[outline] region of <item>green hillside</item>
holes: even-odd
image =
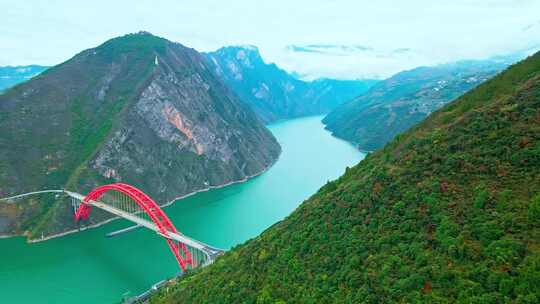
[[[503,58],[480,60],[469,60],[433,66],[420,67],[410,70],[400,72],[393,76],[378,83],[367,92],[350,101],[339,106],[327,115],[323,121],[327,128],[333,135],[355,143],[361,150],[373,151],[381,148],[398,135],[424,120],[429,115],[495,75],[519,60],[513,56],[508,56]]]
[[[51,68],[28,81],[17,85],[0,95],[0,198],[45,189],[67,189],[84,194],[99,185],[115,182],[126,182],[137,186],[158,201],[163,203],[198,190],[241,180],[263,171],[276,160],[280,152],[279,144],[254,113],[233,94],[212,71],[201,54],[192,49],[145,32],[140,32],[111,39],[97,47],[85,50],[60,65]],[[17,205],[0,204],[0,235],[25,234],[31,238],[51,235],[78,228],[74,222],[71,208],[64,197],[18,200]],[[89,224],[97,224],[111,215],[98,213],[90,219]]]
[[[191,275],[161,291],[151,302],[158,303],[405,303],[540,303],[540,52],[495,77],[433,114],[417,127],[399,136],[389,144],[346,172],[341,178],[324,186],[286,219],[270,228],[260,236],[230,251],[213,265]]]

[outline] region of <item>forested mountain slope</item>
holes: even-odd
[[[83,51],[71,59],[0,95],[0,197],[45,189],[67,189],[85,194],[98,185],[121,181],[135,185],[162,203],[197,190],[241,180],[263,171],[277,159],[281,149],[274,137],[250,109],[237,98],[212,71],[201,54],[192,49],[145,32],[141,32],[112,39],[97,47]],[[35,198],[18,204],[0,204],[0,235],[27,232],[34,236],[46,235],[74,228],[70,204],[54,199]],[[97,214],[90,221],[99,221],[103,219]]]
[[[154,303],[477,303],[539,303],[540,296],[540,52],[506,70],[429,116],[423,123],[399,136],[382,149],[370,155],[335,181],[329,182],[288,217],[267,230],[260,236],[234,248],[214,264],[180,280],[152,299]]]
[[[328,129],[336,136],[354,142],[361,149],[370,151],[378,149],[398,135],[421,121],[430,114],[498,73],[512,63],[518,60],[514,57],[489,60],[473,60],[428,67],[419,67],[408,71],[404,71],[380,82],[364,94],[338,107],[327,115],[323,121]]]

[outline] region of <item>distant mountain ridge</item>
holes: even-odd
[[[351,141],[358,145],[361,149],[370,151],[380,148],[396,136],[421,121],[431,113],[473,88],[492,77],[518,59],[513,57],[499,57],[487,60],[470,60],[429,67],[419,67],[408,71],[404,71],[378,83],[367,92],[333,110],[322,121],[335,136]]]
[[[37,65],[29,65],[27,66],[8,66],[0,67],[0,92],[19,83],[26,81],[44,71],[49,67]]]
[[[248,104],[266,123],[280,119],[327,113],[335,107],[364,92],[377,82],[376,80],[351,80],[347,81],[328,79],[321,79],[309,82],[300,80],[283,70],[273,63],[269,64],[264,62],[256,46],[228,46],[213,52],[204,54],[215,71],[235,92],[241,100]]]
[[[216,51],[204,54],[215,71],[237,95],[255,111],[263,121],[267,123],[277,120],[312,115],[326,114],[339,105],[363,93],[379,80],[342,80],[323,78],[312,81],[304,81],[281,69],[275,64],[268,64],[264,62],[256,46],[245,45],[224,47]],[[27,80],[49,68],[40,66],[32,66],[10,67],[0,68],[0,91]],[[1,75],[4,69],[5,75]]]
[[[142,32],[112,39],[95,48],[83,51],[64,63],[51,68],[30,80],[8,90],[0,96],[0,197],[44,189],[65,189],[85,193],[98,185],[121,181],[135,185],[162,203],[197,190],[241,180],[262,172],[276,160],[280,152],[280,146],[253,111],[238,99],[213,72],[201,55],[194,49]],[[41,198],[10,205],[0,204],[0,234],[29,233],[31,237],[56,233],[75,228],[68,203],[55,198]],[[89,223],[95,223],[107,218],[105,214],[97,213]]]

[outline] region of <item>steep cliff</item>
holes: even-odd
[[[214,74],[200,54],[194,50],[147,33],[143,32],[112,39],[95,48],[83,51],[71,59],[8,91],[0,97],[0,197],[36,190],[65,188],[84,193],[98,185],[122,180],[137,186],[161,203],[200,189],[240,180],[261,172],[275,161],[281,150],[275,139],[251,110],[241,102]],[[54,233],[73,228],[69,205],[57,198],[50,198],[19,203],[18,213],[0,204],[0,217],[4,222],[2,233],[20,233],[26,229],[37,235]],[[93,221],[103,220],[106,216],[97,214]]]

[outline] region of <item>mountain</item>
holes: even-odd
[[[326,113],[338,105],[363,93],[377,81],[373,80],[358,80],[346,81],[327,79],[322,79],[310,82],[303,81],[294,77],[274,64],[268,64],[264,62],[257,48],[253,46],[245,46],[241,47],[225,47],[213,52],[204,54],[218,75],[234,90],[241,100],[248,104],[265,122],[271,122],[279,119]]]
[[[289,216],[250,241],[231,250],[208,267],[182,278],[163,289],[152,299],[152,303],[522,303],[537,303],[540,299],[540,168],[540,52],[513,66],[430,115],[425,121],[393,140],[382,149],[371,154],[337,180],[328,183]]]
[[[10,66],[0,67],[0,92],[19,83],[23,82],[37,75],[47,69],[48,67],[36,65],[31,65],[27,66],[18,66],[14,67]]]
[[[262,172],[276,160],[280,152],[280,145],[253,112],[237,98],[210,69],[201,54],[194,50],[147,33],[142,32],[113,39],[95,48],[85,50],[66,62],[51,68],[29,81],[12,88],[0,96],[0,197],[44,189],[69,189],[83,194],[98,185],[119,181],[127,182],[140,188],[158,201],[164,203],[179,196],[209,187],[239,181]],[[0,234],[19,233],[28,230],[33,236],[54,233],[74,228],[69,204],[53,198],[42,198],[41,200],[24,202],[18,209],[5,204],[0,204]],[[103,220],[105,216],[95,215],[91,224]]]
[[[402,132],[421,121],[430,114],[474,87],[492,77],[513,62],[518,61],[514,57],[477,61],[465,61],[430,67],[421,67],[399,73],[388,79],[380,82],[364,94],[338,107],[325,117],[323,121],[327,128],[336,136],[356,143],[361,149],[370,151],[378,149]]]

